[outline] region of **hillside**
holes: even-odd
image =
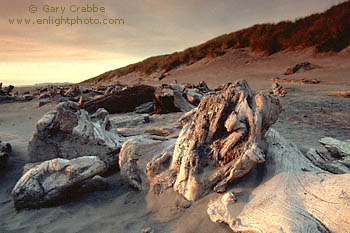
[[[88,83],[107,82],[114,78],[124,76],[133,73],[139,73],[145,75],[150,75],[156,72],[165,73],[181,65],[190,65],[204,58],[213,58],[224,55],[228,49],[241,48],[245,48],[249,47],[252,51],[258,52],[268,56],[281,51],[286,50],[301,49],[311,47],[315,47],[315,53],[332,52],[338,52],[350,45],[350,0],[333,7],[322,13],[313,14],[309,16],[293,21],[285,21],[275,24],[260,24],[228,34],[222,35],[197,46],[189,48],[181,52],[176,52],[172,54],[150,57],[138,63],[132,64],[125,67],[110,71],[93,78],[87,80],[81,83]]]

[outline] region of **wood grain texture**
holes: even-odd
[[[350,174],[335,175],[323,170],[316,166],[305,157],[294,144],[287,141],[274,129],[270,129],[265,135],[266,146],[266,161],[264,167],[264,171],[260,174],[263,178],[261,184],[255,187],[250,194],[247,202],[243,208],[238,214],[233,211],[236,204],[233,202],[228,202],[221,198],[209,204],[208,213],[212,221],[227,223],[234,232],[253,232],[268,233],[273,232],[294,233],[298,232],[302,233],[309,232],[350,232]],[[249,177],[247,182],[250,182]],[[251,179],[256,178],[252,176]]]

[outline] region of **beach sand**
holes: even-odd
[[[190,208],[178,207],[182,200],[179,195],[170,190],[158,196],[152,193],[135,191],[126,184],[118,172],[106,178],[110,185],[109,191],[102,191],[86,194],[76,200],[59,206],[41,209],[16,211],[10,196],[13,187],[21,175],[23,166],[27,159],[27,145],[34,131],[36,122],[47,112],[56,106],[52,103],[38,109],[38,99],[30,102],[18,103],[0,104],[0,138],[4,141],[11,143],[13,148],[8,167],[0,176],[0,233],[41,232],[104,232],[139,233],[144,229],[150,227],[156,232],[195,233],[199,232],[208,233],[214,232],[221,233],[227,233],[232,231],[224,224],[210,222],[207,212],[208,201],[216,198],[220,194],[212,193],[193,203]],[[273,82],[267,79],[276,77],[299,79],[317,79],[322,82],[316,85],[312,84],[304,84],[280,83],[287,91],[286,97],[278,97],[282,104],[283,110],[278,121],[272,127],[276,129],[289,140],[295,142],[302,152],[306,152],[310,147],[325,151],[317,141],[323,137],[328,136],[342,140],[350,138],[350,98],[331,97],[326,94],[336,91],[350,91],[350,61],[348,53],[334,56],[323,56],[313,57],[311,51],[300,51],[285,53],[280,53],[270,57],[262,57],[243,51],[232,51],[221,57],[211,60],[204,60],[191,66],[178,69],[171,72],[161,83],[175,81],[196,83],[203,80],[213,87],[229,81],[233,82],[238,79],[246,79],[252,88],[268,93]],[[177,120],[182,113],[175,113],[158,116],[151,116],[151,123],[142,126],[142,130],[148,130],[159,127],[173,128],[178,125]],[[321,67],[313,70],[288,76],[282,74],[287,68],[304,61],[308,61]],[[247,189],[241,191],[242,195],[249,196],[249,191],[254,185],[247,184]],[[160,84],[153,81],[144,83],[155,84]],[[137,80],[125,80],[131,83]],[[180,130],[173,130],[175,135]]]

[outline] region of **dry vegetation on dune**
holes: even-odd
[[[289,49],[315,47],[317,52],[338,52],[349,46],[350,36],[350,1],[346,1],[329,9],[322,13],[313,14],[309,16],[293,21],[285,21],[275,24],[259,24],[245,29],[220,36],[194,47],[189,48],[181,52],[153,57],[148,58],[138,63],[132,64],[125,67],[104,73],[94,78],[84,81],[83,83],[106,81],[110,80],[115,77],[120,77],[133,72],[138,72],[147,75],[157,72],[167,72],[183,64],[190,65],[206,57],[214,58],[223,55],[226,49],[235,48],[242,48],[249,47],[254,51],[262,53],[266,55],[270,55],[283,50]]]

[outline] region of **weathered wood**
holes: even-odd
[[[175,146],[174,155],[169,169],[161,174],[154,178],[154,180],[158,179],[157,187],[165,187],[173,186],[174,190],[180,193],[188,200],[196,200],[212,190],[219,192],[225,191],[227,185],[248,173],[255,164],[264,162],[264,154],[259,144],[264,134],[270,126],[276,121],[281,110],[281,107],[278,100],[268,95],[253,92],[245,81],[238,81],[234,85],[230,85],[225,89],[219,92],[205,95],[202,99],[198,107],[181,120],[184,125]]]
[[[304,155],[315,165],[326,171],[328,171],[334,174],[339,174],[350,173],[350,167],[348,167],[341,161],[338,160],[324,154],[312,148]]]
[[[152,113],[154,108],[154,102],[152,101],[153,102],[148,102],[141,105],[135,108],[135,112],[139,114],[148,113]]]
[[[191,104],[183,97],[182,92],[182,87],[177,84],[173,84],[169,85],[164,85],[160,87],[157,88],[154,94],[155,96],[155,100],[154,113],[158,114],[174,112],[187,112],[191,110],[195,107]]]
[[[182,95],[182,94],[177,91],[174,91],[174,105],[178,108],[183,112],[187,112],[192,110],[195,106],[189,103]]]
[[[316,166],[302,154],[295,145],[285,140],[277,131],[271,129],[265,134],[266,150],[266,159],[263,170],[256,176],[248,176],[245,180],[245,184],[256,182],[256,177],[261,177],[262,181],[250,191],[249,196],[244,200],[237,198],[236,202],[229,201],[225,195],[209,204],[208,213],[212,221],[217,222],[226,222],[234,232],[285,233],[330,232],[350,232],[350,174],[335,175],[327,172]],[[234,211],[239,202],[242,207],[240,211]],[[233,188],[239,188],[239,185]]]
[[[154,94],[155,100],[154,110],[153,113],[156,114],[161,114],[173,112],[180,112],[181,110],[175,105],[174,94],[175,90],[172,89],[168,86],[161,86],[156,89]]]
[[[95,178],[86,184],[84,182],[106,171],[106,167],[105,163],[95,156],[86,156],[70,160],[62,159],[55,159],[43,162],[27,171],[19,180],[12,191],[12,196],[16,209],[29,208],[36,208],[57,203],[62,201],[71,195],[72,190],[77,191],[79,190],[83,192],[88,191],[94,191],[94,187],[99,188],[101,179]]]
[[[10,154],[12,150],[11,144],[4,142],[0,140],[0,169],[3,169],[7,167],[8,159]]]
[[[49,112],[40,119],[36,125],[36,129],[28,145],[28,154],[30,162],[38,162],[56,158],[63,158],[70,159],[83,156],[88,156],[93,155],[98,157],[106,163],[109,169],[113,169],[117,168],[118,159],[117,155],[125,139],[114,130],[113,131],[108,112],[104,109],[100,109],[90,116],[85,110],[79,108],[79,104],[69,101],[58,104],[55,110]]]
[[[279,96],[284,97],[287,93],[286,91],[279,83],[275,82],[272,86],[272,94],[276,96]]]
[[[203,93],[198,90],[199,89],[185,89],[185,91],[184,91],[186,95],[187,100],[193,105],[197,107],[200,102],[203,96]]]
[[[142,135],[144,136],[138,136],[125,142],[122,147],[119,156],[119,162],[120,172],[123,177],[127,182],[131,186],[138,190],[148,190],[152,181],[146,173],[152,174],[152,170],[146,168],[151,166],[147,164],[152,164],[151,168],[152,167],[156,167],[159,171],[163,163],[169,165],[170,160],[173,153],[175,143],[175,139],[169,139],[161,137]],[[165,159],[160,159],[158,158],[167,158]]]
[[[117,113],[121,113],[134,111],[134,109],[142,104],[153,101],[155,88],[151,86],[143,85],[138,85],[140,86],[131,87],[119,92],[110,94],[106,96],[92,100],[82,104],[81,108],[86,110],[92,113],[96,111],[100,108],[106,109],[110,114]]]
[[[341,141],[330,137],[325,137],[320,140],[320,142],[329,152],[332,156],[333,157],[337,158],[342,157],[348,157],[350,160],[350,142]]]

